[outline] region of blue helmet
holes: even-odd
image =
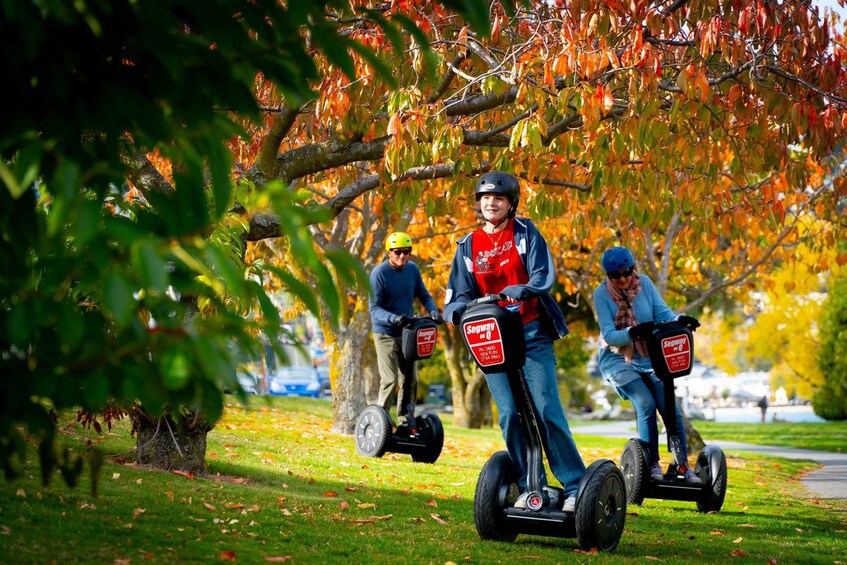
[[[608,273],[628,269],[634,266],[634,260],[632,255],[626,247],[616,246],[608,249],[603,253],[601,261],[603,269]]]

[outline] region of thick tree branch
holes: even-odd
[[[149,202],[151,194],[166,194],[173,191],[173,186],[154,166],[149,160],[144,153],[140,152],[129,140],[125,140],[121,149],[120,158],[126,167],[127,177]]]
[[[276,118],[270,131],[263,140],[260,148],[257,160],[257,166],[266,179],[275,178],[279,171],[279,163],[277,158],[282,141],[288,133],[295,122],[300,109],[299,107],[285,106],[280,111],[280,115]]]

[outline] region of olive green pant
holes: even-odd
[[[404,372],[405,359],[402,353],[401,338],[379,333],[373,335],[377,358],[380,381],[378,402],[385,410],[389,411],[396,393],[396,406],[398,425],[405,422],[411,425],[414,421],[406,422],[406,416],[414,413],[414,405],[416,401],[417,380],[416,363],[412,363],[408,370]]]

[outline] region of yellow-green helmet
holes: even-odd
[[[388,251],[392,249],[407,248],[412,248],[412,240],[409,235],[404,232],[393,232],[387,238],[385,244],[385,250]]]

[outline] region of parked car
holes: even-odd
[[[320,397],[331,397],[332,393],[331,388],[329,372],[329,365],[319,365],[316,367],[318,374],[318,378],[321,386],[320,393]]]
[[[243,390],[248,394],[259,394],[257,378],[254,374],[246,371],[237,371],[237,379]]]
[[[317,398],[321,395],[322,387],[320,380],[319,373],[316,368],[309,366],[285,366],[279,368],[274,374],[269,377],[269,392],[274,395],[293,396],[304,396]]]

